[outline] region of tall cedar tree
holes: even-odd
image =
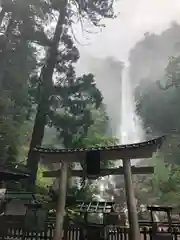
[[[96,87],[93,75],[92,74],[84,75],[81,77],[76,77],[76,76],[73,64],[78,60],[79,56],[78,50],[74,44],[72,38],[68,33],[68,31],[64,31],[64,35],[62,37],[62,41],[61,45],[58,50],[58,54],[57,61],[55,67],[55,73],[54,81],[52,86],[53,90],[49,103],[49,110],[47,114],[47,119],[46,123],[51,127],[52,126],[56,128],[61,145],[67,148],[71,148],[79,146],[83,147],[83,140],[87,135],[89,127],[93,124],[92,113],[91,115],[92,109],[99,108],[102,100],[102,96],[100,91]],[[31,78],[30,95],[36,104],[39,102],[39,91],[38,87],[39,83],[38,79],[35,74],[35,76]]]
[[[79,57],[79,53],[77,48],[75,46],[71,37],[68,32],[64,32],[61,45],[58,50],[58,58],[55,70],[56,74],[55,80],[56,80],[53,84],[53,94],[51,95],[49,112],[47,113],[47,117],[46,124],[55,127],[57,131],[60,144],[67,148],[85,147],[86,142],[85,140],[88,134],[88,129],[92,124],[94,119],[91,113],[92,109],[96,109],[100,106],[102,98],[101,93],[96,87],[93,75],[89,74],[81,77],[76,77],[74,68],[73,63],[77,61]],[[31,97],[38,103],[39,99],[38,84],[38,80],[36,76],[32,78],[31,93]],[[71,184],[69,181],[69,187]],[[51,166],[50,162],[48,165]]]
[[[42,43],[44,40],[47,45],[46,37],[43,33],[41,24],[45,16],[45,12],[48,11],[47,6],[39,1],[30,0],[26,1],[18,0],[14,1],[8,0],[3,0],[2,2],[0,16],[0,28],[1,32],[0,39],[0,91],[1,95],[0,100],[0,122],[1,120],[0,133],[1,137],[0,139],[1,153],[0,155],[1,163],[6,161],[11,162],[16,160],[18,143],[20,133],[20,129],[29,111],[28,86],[29,76],[33,73],[37,66],[36,51],[32,44],[40,39]]]
[[[50,107],[51,97],[54,91],[52,82],[53,76],[57,61],[58,53],[58,49],[62,36],[64,36],[63,31],[65,25],[70,26],[73,20],[77,17],[80,19],[85,18],[90,20],[94,25],[98,25],[101,18],[104,17],[113,17],[113,0],[107,0],[79,1],[75,0],[71,1],[65,0],[60,1],[52,0],[52,7],[58,14],[58,18],[55,29],[51,44],[48,50],[46,58],[46,62],[42,68],[40,76],[39,100],[37,110],[32,136],[28,157],[27,166],[32,172],[32,177],[30,182],[30,186],[34,186],[35,182],[39,159],[37,155],[33,150],[37,146],[41,145],[43,139],[45,126],[47,122],[47,115],[49,111]]]

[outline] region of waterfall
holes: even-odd
[[[129,74],[129,67],[125,65],[122,75],[121,86],[120,95],[121,93],[120,117],[119,132],[118,130],[117,137],[121,144],[130,144],[140,142],[144,140],[144,136],[142,127],[141,122],[136,113],[136,108],[134,96],[134,90],[130,81]],[[106,176],[100,180],[99,187],[100,185],[100,191],[99,198],[103,199],[104,188],[105,189],[108,182],[112,184],[116,183],[115,182],[114,177],[110,176]],[[122,164],[121,161],[117,161],[116,164],[118,166]],[[137,159],[133,161],[133,164],[136,164],[139,160],[138,161]]]
[[[134,95],[134,90],[131,83],[129,75],[129,67],[125,66],[122,74],[121,91],[121,102],[120,119],[121,119],[119,131],[119,137],[118,135],[121,144],[130,144],[140,142],[144,140],[144,136],[142,126],[139,118],[136,113],[136,105]],[[135,164],[140,161],[138,159],[134,160],[133,160],[132,164]],[[128,211],[126,207],[126,212]]]
[[[136,114],[136,109],[133,89],[131,83],[130,84],[129,71],[129,67],[125,66],[122,74],[121,93],[121,101],[120,116],[120,120],[121,118],[118,136],[119,139],[121,144],[128,144],[135,143],[139,142],[143,140],[143,131],[142,129],[140,120]]]

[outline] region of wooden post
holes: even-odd
[[[130,240],[139,240],[140,238],[140,234],[138,220],[136,205],[136,203],[133,186],[131,168],[131,163],[130,159],[123,159],[124,177],[125,184],[126,194],[127,201],[128,215],[130,234]]]
[[[117,175],[124,175],[124,168],[122,167],[118,167],[120,168],[113,168],[101,169],[100,173],[101,174],[97,176]],[[154,173],[154,167],[131,167],[131,170],[132,174],[150,174]],[[86,175],[84,171],[82,170],[70,170],[69,177],[85,177]],[[54,171],[45,171],[43,174],[44,177],[58,177],[60,172],[60,170],[56,170]]]
[[[59,180],[59,190],[57,206],[56,215],[56,223],[54,236],[54,240],[62,240],[63,226],[65,211],[66,197],[67,187],[68,169],[68,163],[64,162],[62,162],[61,165],[61,174]]]

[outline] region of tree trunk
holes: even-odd
[[[42,68],[40,78],[39,80],[41,85],[40,88],[40,98],[35,119],[34,127],[33,130],[32,137],[29,150],[27,162],[27,166],[31,172],[32,173],[31,178],[29,182],[29,187],[32,188],[34,187],[36,180],[37,170],[38,168],[39,156],[32,150],[36,147],[41,145],[43,140],[45,127],[46,123],[46,119],[49,109],[49,99],[51,95],[51,91],[53,87],[53,84],[52,79],[54,70],[56,63],[57,50],[63,31],[63,27],[65,20],[66,12],[67,0],[63,0],[63,3],[59,13],[58,21],[56,27],[52,43],[48,54],[47,61],[44,67]]]
[[[59,180],[58,198],[56,213],[56,224],[55,229],[54,240],[60,240],[62,239],[63,227],[65,211],[66,199],[67,187],[68,169],[68,163],[64,162],[62,162],[61,167],[61,174]]]
[[[139,240],[140,238],[140,233],[138,221],[137,211],[136,204],[136,200],[134,194],[133,184],[132,180],[131,163],[130,159],[123,159],[124,178],[125,184],[126,195],[128,212],[128,217],[130,229],[129,235],[129,239],[132,240]]]
[[[4,36],[3,40],[0,43],[0,47],[1,51],[0,56],[0,92],[1,96],[3,95],[2,91],[3,87],[2,88],[3,82],[4,74],[6,66],[8,53],[9,41],[10,40],[12,40],[12,31],[14,26],[13,22],[13,18],[11,16],[8,22],[6,30]]]
[[[0,30],[2,26],[2,25],[5,15],[6,12],[5,11],[3,7],[0,13]]]

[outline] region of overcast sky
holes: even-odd
[[[104,101],[107,105],[107,109],[114,109],[116,112],[121,111],[121,107],[117,105],[117,96],[118,98],[117,90],[120,77],[113,80],[114,71],[112,68],[111,79],[111,83],[109,83],[109,73],[110,69],[104,69],[104,75],[98,76],[97,73],[97,69],[102,68],[97,60],[92,58],[105,58],[109,56],[117,58],[118,60],[127,62],[129,50],[143,37],[144,33],[149,32],[161,33],[163,30],[167,29],[172,21],[176,21],[180,23],[180,0],[118,0],[115,10],[121,14],[115,19],[106,21],[106,29],[105,27],[101,33],[88,35],[89,39],[84,41],[82,37],[80,37],[80,31],[75,34],[82,43],[89,43],[89,46],[78,46],[80,53],[80,60],[77,65],[77,74],[91,72],[95,74],[97,85],[102,92],[104,97]],[[121,120],[117,119],[113,119],[117,126]],[[109,117],[113,117],[109,113]],[[119,88],[119,95],[121,90]],[[121,117],[124,114],[120,114]],[[130,127],[133,124],[129,124]]]
[[[170,22],[174,20],[180,21],[180,0],[119,0],[115,10],[120,13],[117,19],[111,20],[106,21],[106,29],[105,27],[101,33],[88,35],[88,40],[81,41],[81,42],[90,44],[84,47],[80,47],[81,57],[81,63],[87,60],[91,56],[100,57],[113,56],[121,60],[126,60],[128,53],[129,49],[141,38],[145,32],[154,32],[158,33],[168,27]]]

